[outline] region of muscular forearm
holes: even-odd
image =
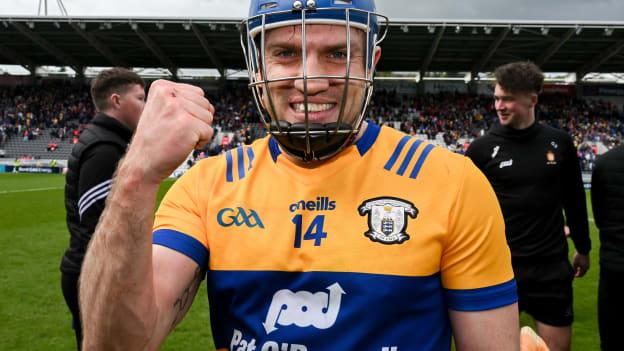
[[[146,104],[125,159],[120,164],[105,210],[96,230],[86,255],[81,277],[80,290],[85,350],[155,350],[187,310],[202,274],[194,274],[198,264],[173,250],[165,251],[152,248],[151,232],[153,224],[153,212],[159,185],[188,155],[194,147],[202,148],[212,138],[213,132],[211,126],[214,108],[204,96],[203,90],[198,87],[159,80],[151,84]]]
[[[121,164],[105,209],[86,255],[81,275],[80,288],[80,300],[84,332],[84,344],[86,350],[110,350],[141,350],[148,347],[158,319],[158,313],[153,286],[152,250],[150,233],[153,223],[153,211],[159,184],[146,183],[141,170],[128,158]]]

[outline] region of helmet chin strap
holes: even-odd
[[[305,162],[323,160],[332,157],[354,142],[357,136],[361,124],[355,127],[348,123],[329,123],[325,124],[313,123],[309,123],[306,127],[306,123],[291,123],[284,121],[271,121],[269,131],[278,142],[285,152]],[[308,142],[311,147],[308,149]]]

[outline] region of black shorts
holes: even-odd
[[[513,263],[513,268],[518,289],[519,303],[519,309],[528,313],[537,321],[548,325],[560,327],[569,326],[573,323],[573,299],[572,284],[574,277],[574,270],[567,260],[543,263]]]

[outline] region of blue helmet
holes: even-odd
[[[241,35],[241,42],[246,58],[252,92],[266,128],[287,153],[304,161],[321,160],[333,156],[352,143],[359,132],[373,89],[374,58],[375,48],[384,38],[387,28],[388,19],[384,16],[375,13],[375,5],[373,0],[251,0],[249,16],[242,24]],[[362,30],[366,35],[366,44],[365,75],[361,77],[350,76],[348,62],[344,76],[308,76],[306,70],[299,76],[278,79],[280,80],[303,80],[306,88],[306,81],[312,79],[345,79],[345,86],[338,120],[334,123],[322,124],[310,123],[308,119],[309,111],[307,101],[308,91],[304,87],[305,105],[305,123],[288,123],[277,116],[271,96],[270,83],[278,81],[267,79],[264,62],[264,45],[266,31],[276,28],[287,26],[302,26],[301,40],[305,43],[306,37],[304,26],[310,24],[319,24],[338,25]],[[359,82],[365,87],[359,115],[352,120],[344,120],[344,110],[349,82]],[[350,47],[349,30],[346,30],[347,52],[350,56]],[[302,65],[306,67],[306,56],[302,54]],[[381,24],[385,24],[383,33],[380,33]]]
[[[248,23],[249,30],[253,37],[263,29],[262,15],[266,15],[264,24],[265,30],[284,26],[301,24],[302,16],[300,11],[306,11],[305,23],[310,24],[338,24],[345,25],[348,17],[351,26],[365,30],[370,29],[369,52],[371,56],[375,45],[374,37],[378,35],[379,29],[378,19],[379,15],[375,14],[375,5],[374,0],[309,0],[305,3],[297,0],[251,0]]]

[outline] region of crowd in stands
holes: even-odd
[[[550,96],[545,99],[545,104],[541,107],[542,119],[554,127],[562,129],[571,134],[577,147],[582,166],[586,170],[591,171],[598,151],[595,145],[601,141],[609,150],[623,141],[624,132],[624,115],[620,107],[608,102],[603,101],[568,99],[556,96]]]
[[[498,120],[491,96],[453,93],[446,93],[415,95],[401,95],[391,91],[377,92],[369,110],[369,117],[378,122],[392,125],[398,122],[402,131],[412,135],[417,134],[424,135],[431,140],[441,134],[446,145],[454,151],[461,152],[466,149],[470,141],[486,132]],[[547,94],[541,96],[536,109],[537,118],[542,122],[570,133],[578,150],[583,169],[588,171],[592,169],[598,150],[596,145],[599,141],[609,150],[624,140],[624,112],[621,106],[605,101],[583,100],[560,94]]]
[[[81,125],[87,124],[94,114],[94,109],[87,86],[73,81],[42,81],[30,86],[0,87],[0,147],[11,137],[19,137],[25,140],[34,140],[44,133],[50,133],[50,136],[61,141],[68,139],[72,141],[79,135]]]
[[[435,139],[437,135],[441,134],[446,145],[452,148],[456,146],[460,139],[472,139],[488,129],[491,124],[496,120],[496,114],[492,102],[492,98],[487,96],[452,93],[425,94],[419,95],[402,95],[392,91],[382,90],[376,93],[367,116],[378,123],[391,125],[398,122],[402,131],[411,135],[426,135],[428,139]],[[465,145],[461,145],[462,150]]]
[[[446,134],[445,140],[449,144],[461,138],[471,139],[480,135],[487,130],[497,119],[491,96],[448,93],[413,95],[400,95],[395,92],[381,91],[374,96],[368,117],[382,123],[400,121],[402,131],[411,134],[424,134],[433,140],[438,133]],[[582,100],[560,94],[542,95],[536,111],[538,119],[554,127],[566,130],[573,136],[577,146],[585,142],[602,142],[610,148],[624,137],[624,114],[622,107],[605,101]]]
[[[220,138],[214,138],[212,142],[205,151],[205,156],[213,156],[243,144],[250,144],[256,139],[265,135],[265,130],[258,116],[256,106],[248,90],[242,86],[237,88],[227,89],[227,92],[223,94],[215,94],[207,93],[207,98],[211,101],[214,106],[216,111],[213,122],[213,126],[216,132],[231,132],[232,136],[228,134]]]
[[[472,139],[486,132],[497,119],[491,96],[456,93],[445,93],[413,95],[400,94],[395,91],[380,90],[375,93],[366,117],[379,123],[398,127],[405,132],[414,135],[423,135],[430,139],[441,138],[448,147],[462,153]],[[75,141],[83,128],[95,113],[89,94],[88,86],[74,81],[42,81],[32,86],[0,87],[0,147],[10,138],[18,137],[28,140],[36,138],[43,133],[50,133],[52,144]],[[536,114],[542,122],[567,131],[573,136],[583,167],[590,171],[597,152],[596,143],[601,142],[609,149],[621,142],[624,136],[624,114],[622,107],[606,101],[582,100],[561,94],[541,95]],[[226,132],[225,137],[215,139],[203,152],[203,156],[215,155],[241,144],[247,144],[266,133],[260,122],[255,104],[247,88],[239,85],[222,89],[220,93],[206,93],[216,110],[214,125],[217,131]]]

